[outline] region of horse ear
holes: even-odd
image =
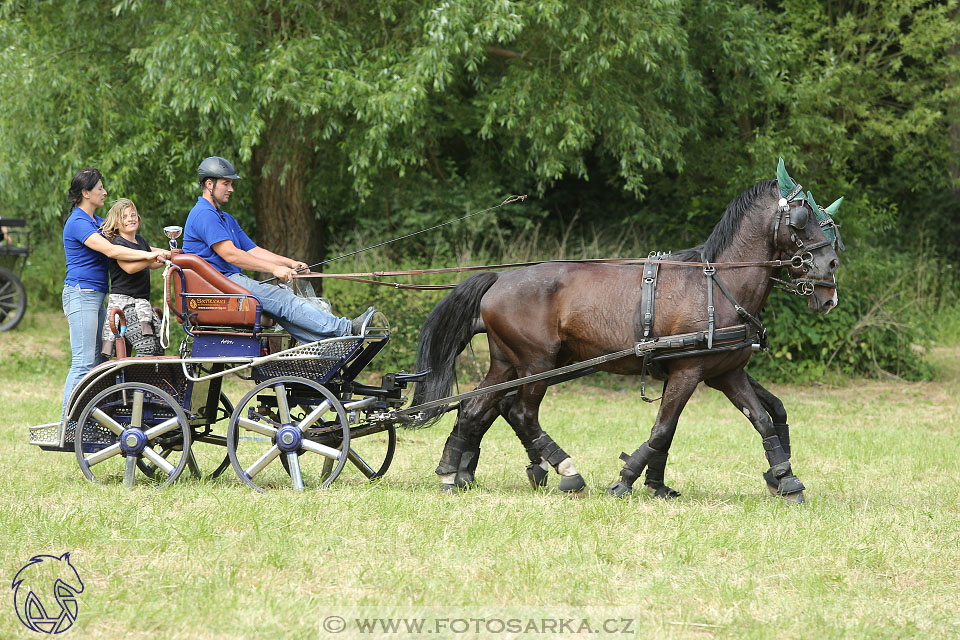
[[[784,160],[780,156],[777,169],[777,180],[781,196],[786,197],[797,187],[797,183],[790,177],[785,168]]]
[[[827,207],[826,206],[825,212],[827,215],[833,217],[838,209],[844,198],[840,196],[840,198]]]
[[[70,552],[66,552],[59,558],[61,561],[65,561],[69,562],[70,556]]]

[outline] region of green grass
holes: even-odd
[[[667,481],[684,495],[669,503],[642,496],[617,501],[602,494],[618,474],[620,450],[632,451],[647,437],[657,406],[644,404],[634,383],[610,377],[597,387],[587,379],[551,391],[541,412],[546,430],[570,453],[590,486],[582,499],[529,490],[524,473],[525,455],[508,426],[498,420],[484,441],[476,490],[456,497],[437,494],[434,470],[450,424],[401,434],[396,461],[385,479],[373,486],[346,475],[328,490],[301,494],[286,489],[258,495],[233,477],[197,481],[186,475],[168,489],[101,487],[84,481],[72,454],[44,452],[27,444],[26,427],[57,416],[68,350],[62,316],[29,314],[20,330],[0,335],[0,569],[8,581],[32,555],[70,553],[85,584],[74,638],[321,638],[327,616],[447,619],[470,618],[568,619],[586,617],[597,630],[605,619],[631,619],[628,634],[583,634],[670,638],[951,638],[960,635],[960,509],[957,398],[960,348],[942,347],[931,352],[936,375],[931,382],[852,381],[842,386],[776,386],[791,415],[795,470],[807,486],[807,504],[797,507],[769,497],[759,476],[766,466],[757,434],[719,393],[700,388],[683,414],[667,471]],[[0,609],[0,638],[35,637],[17,622],[9,595]],[[221,450],[199,449],[201,467],[211,471]],[[392,637],[492,637],[470,633],[396,634]],[[229,392],[236,401],[245,387],[235,382]],[[358,637],[354,626],[336,637]],[[574,637],[541,632],[530,637]]]

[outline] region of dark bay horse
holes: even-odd
[[[638,316],[644,294],[642,266],[549,262],[505,273],[483,272],[467,278],[432,310],[420,334],[417,369],[432,371],[416,388],[413,406],[448,396],[455,378],[455,359],[476,333],[487,332],[491,367],[479,387],[489,386],[626,349],[640,341]],[[655,285],[655,311],[651,336],[674,336],[712,329],[707,304],[713,303],[715,327],[730,327],[756,316],[765,304],[784,261],[797,289],[809,297],[808,308],[824,315],[837,304],[835,273],[838,266],[836,228],[827,214],[789,178],[787,187],[775,180],[762,181],[732,201],[706,241],[698,247],[664,256]],[[763,474],[771,493],[802,502],[804,487],[793,473],[789,459],[789,432],[782,403],[743,371],[753,351],[748,344],[726,351],[700,350],[698,355],[665,360],[657,364],[664,383],[662,402],[649,439],[624,459],[620,479],[607,490],[611,495],[625,496],[646,469],[645,488],[660,498],[680,495],[664,483],[664,471],[680,413],[700,381],[723,392],[758,430],[770,468]],[[443,490],[463,488],[473,483],[482,438],[498,415],[503,415],[520,439],[530,458],[527,473],[534,487],[545,484],[548,463],[561,475],[560,491],[579,492],[585,485],[570,457],[541,429],[538,412],[549,381],[536,381],[521,386],[516,394],[495,392],[461,401],[456,425],[447,440],[437,470]],[[642,374],[643,359],[630,355],[598,365],[597,369],[619,374]],[[707,262],[716,268],[715,276],[706,278]],[[424,417],[435,419],[442,410],[433,410]]]

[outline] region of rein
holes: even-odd
[[[772,267],[799,266],[793,261],[778,260],[717,263],[658,260],[650,258],[613,258],[609,259],[552,260],[473,266],[399,271],[382,271],[347,273],[328,273],[316,272],[297,274],[295,278],[331,278],[392,287],[397,289],[420,290],[440,290],[456,288],[457,284],[425,285],[415,285],[369,279],[376,277],[387,277],[466,272],[526,267],[549,262],[575,264],[600,264],[623,265],[656,263],[662,265],[703,268],[707,267],[722,268]]]

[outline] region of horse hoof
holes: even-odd
[[[449,495],[457,494],[459,492],[457,487],[453,484],[445,483],[439,483],[439,489],[440,493],[444,494]]]
[[[607,492],[608,495],[619,498],[629,496],[632,492],[632,487],[619,481],[608,487]]]
[[[548,478],[548,470],[537,464],[532,464],[527,467],[526,471],[528,479],[533,489],[536,490],[546,487]]]
[[[580,474],[576,474],[571,476],[563,476],[558,486],[558,488],[561,492],[574,494],[582,492],[587,485]]]
[[[772,496],[781,498],[789,502],[801,505],[804,501],[804,497],[803,493],[805,488],[801,481],[795,476],[787,476],[783,478],[778,482],[769,469],[763,476],[767,489]]]
[[[803,491],[796,492],[787,494],[780,494],[779,497],[788,502],[795,504],[800,504],[804,503],[804,495]]]
[[[645,485],[645,488],[652,497],[662,499],[671,499],[680,497],[681,493],[664,484],[660,484],[655,486],[651,485]]]

